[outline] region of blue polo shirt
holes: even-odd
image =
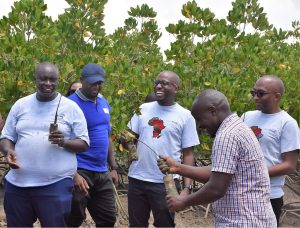
[[[70,99],[77,103],[83,112],[87,122],[88,132],[90,140],[90,146],[88,150],[84,152],[77,153],[78,168],[94,171],[100,172],[104,172],[108,170],[107,165],[108,150],[109,140],[109,135],[111,130],[110,121],[110,106],[107,101],[103,96],[99,94],[95,102],[85,97],[82,92],[78,89],[77,91],[68,97]]]

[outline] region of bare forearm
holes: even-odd
[[[283,163],[269,167],[268,168],[269,176],[272,177],[278,176],[291,174],[291,173],[295,172],[295,167],[294,167],[289,164],[285,163]]]
[[[187,206],[195,206],[195,205],[211,203],[223,197],[224,194],[216,188],[213,187],[208,184],[206,184],[200,189],[198,191],[191,194],[184,199],[184,204]]]
[[[110,166],[111,167],[116,167],[117,165],[117,163],[116,163],[114,155],[110,155],[114,153],[113,152],[111,153],[109,153],[108,159],[108,163]]]
[[[198,191],[186,198],[184,203],[186,206],[191,205],[196,205],[206,203],[210,203],[215,201],[221,198],[226,194],[229,184],[231,181],[232,176],[231,174],[216,172],[211,172],[211,174],[208,182],[201,188]]]
[[[187,148],[183,150],[183,164],[189,166],[195,166],[195,162],[193,150],[195,149],[192,147],[189,148]],[[184,182],[184,186],[188,186],[192,184],[193,180],[192,179],[188,177],[185,177],[183,178]]]
[[[63,148],[67,150],[75,153],[82,152],[86,151],[88,149],[88,145],[87,144],[84,140],[80,139],[74,139],[72,140],[65,140],[63,144],[64,145],[61,145]]]
[[[113,146],[111,140],[109,141],[108,156],[108,163],[110,166],[111,167],[116,167],[117,165],[117,164],[115,160],[114,151]]]
[[[179,164],[177,168],[177,173],[185,177],[187,177],[200,182],[205,183],[209,180],[211,173],[211,168],[209,167],[199,167],[189,166],[181,164]]]
[[[283,162],[279,164],[277,164],[273,166],[268,167],[269,176],[271,177],[283,175],[287,175],[295,172],[296,170],[297,162],[299,154],[299,150],[293,150],[295,151],[286,152],[282,154],[282,158]]]

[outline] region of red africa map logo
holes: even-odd
[[[262,128],[261,130],[258,126],[252,126],[251,128],[253,132],[259,141],[259,139],[264,135],[260,132],[262,132]]]
[[[159,138],[162,135],[160,135],[162,130],[166,127],[165,126],[163,122],[163,120],[162,120],[157,117],[154,117],[148,121],[148,124],[151,126],[153,126],[153,137]]]

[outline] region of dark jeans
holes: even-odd
[[[271,203],[274,213],[276,217],[277,223],[277,228],[279,225],[279,221],[281,213],[281,211],[283,204],[283,197],[280,198],[272,199],[271,198]]]
[[[66,178],[62,180],[50,185],[38,187],[18,187],[6,182],[5,186],[4,205],[4,209],[6,214],[7,226],[10,227],[32,227],[34,222],[39,219],[42,227],[65,227],[67,218],[70,212],[73,186],[73,180],[70,178]]]
[[[82,223],[86,217],[85,209],[87,208],[97,227],[113,227],[116,221],[115,194],[114,196],[113,183],[111,177],[107,171],[103,173],[84,170],[81,169],[77,171],[88,183],[90,188],[88,197],[77,191],[73,192],[72,206],[70,215],[67,223],[69,227],[79,227]]]
[[[162,183],[153,183],[139,180],[129,177],[128,196],[129,227],[148,227],[149,223],[148,222],[150,215],[151,210],[152,210],[154,221],[153,225],[156,227],[175,227],[174,218],[175,220],[175,213],[170,213],[167,207],[165,198],[166,194],[164,184]],[[175,182],[177,188],[179,188],[179,182],[177,179]]]

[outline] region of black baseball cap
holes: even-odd
[[[85,78],[88,83],[92,84],[98,82],[104,82],[105,80],[104,78],[105,74],[103,69],[98,64],[94,63],[89,63],[85,65],[82,71],[82,72],[81,76]]]

